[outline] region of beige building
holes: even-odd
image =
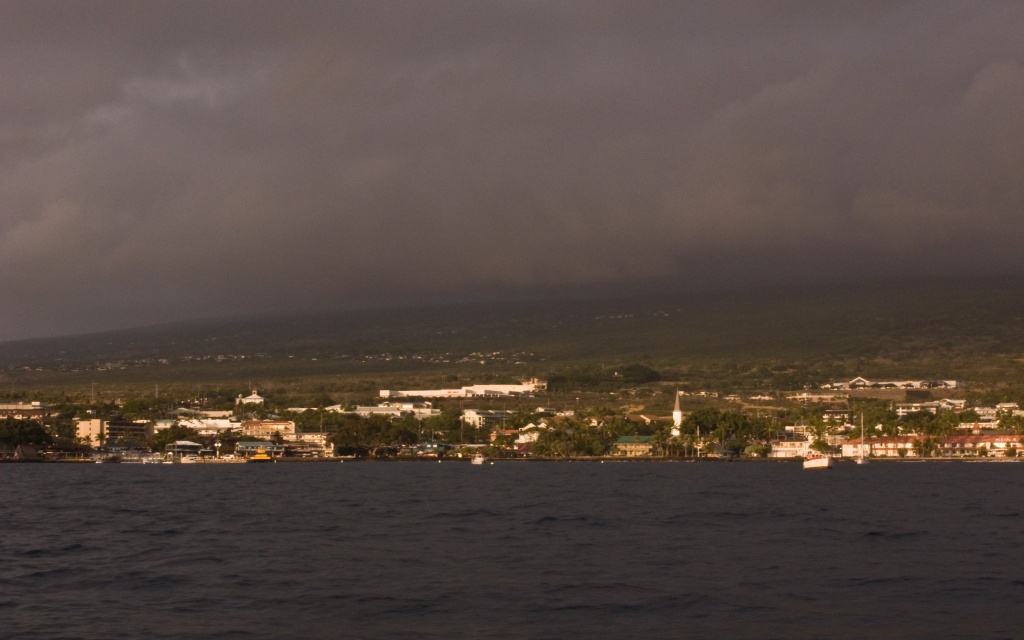
[[[844,442],[842,446],[842,456],[847,457],[859,456],[862,449],[865,455],[880,457],[917,457],[922,446],[934,457],[1006,457],[1009,450],[1015,456],[1024,445],[1024,436],[1012,435],[957,435],[940,437],[911,436],[879,437],[868,440],[862,444],[859,437]],[[919,441],[923,444],[915,446]]]
[[[296,434],[296,427],[295,422],[291,421],[252,420],[241,422],[241,430],[243,435],[247,437],[262,438],[267,438],[272,437],[276,434],[280,434],[283,438],[288,439]]]
[[[100,446],[104,436],[103,423],[103,419],[92,419],[88,420],[77,420],[76,435],[77,439],[91,446]]]
[[[148,442],[155,432],[153,423],[146,421],[135,422],[124,420],[107,421],[99,418],[87,420],[78,420],[76,427],[76,437],[81,441],[95,447],[117,443],[135,443],[140,444]]]

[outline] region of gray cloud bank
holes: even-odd
[[[398,303],[410,299],[458,299],[659,280],[685,290],[854,278],[1024,271],[1024,3],[1016,2],[366,2],[26,2],[0,3],[0,339],[86,331],[216,314]]]

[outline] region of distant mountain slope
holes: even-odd
[[[215,356],[332,357],[387,353],[408,356],[433,353],[522,352],[550,361],[580,361],[600,359],[655,360],[670,358],[716,358],[883,357],[895,360],[944,354],[1020,354],[1024,346],[1024,279],[1005,279],[959,283],[931,282],[876,286],[824,287],[820,289],[693,296],[532,303],[366,311],[298,316],[187,322],[86,335],[0,343],[0,368],[112,361]]]

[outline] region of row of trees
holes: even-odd
[[[54,442],[54,438],[40,422],[33,420],[25,420],[8,417],[0,421],[0,448],[11,451],[21,445],[48,446]]]

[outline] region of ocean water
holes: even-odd
[[[1024,464],[908,463],[840,464],[828,471],[806,471],[791,463],[687,463],[499,462],[478,467],[462,462],[340,463],[248,465],[0,465],[0,636],[7,638],[636,638],[723,637],[778,638],[883,637],[924,638],[1024,637]]]

